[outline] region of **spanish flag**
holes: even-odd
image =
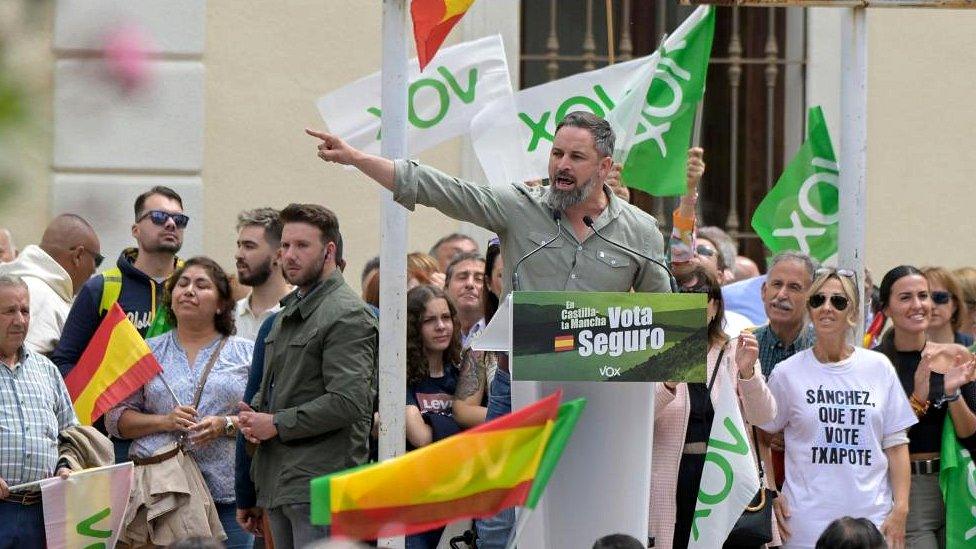
[[[531,493],[541,491],[555,466],[583,406],[578,402],[568,431],[557,426],[556,421],[563,410],[559,407],[560,391],[520,410],[394,459],[314,479],[311,483],[311,519],[314,524],[331,524],[333,535],[361,539],[413,534],[442,526],[457,520],[490,516],[505,508],[525,504]]]
[[[421,72],[434,56],[449,33],[474,2],[474,0],[412,0],[411,7],[416,47]]]
[[[116,302],[107,313],[76,365],[66,377],[65,382],[79,420],[82,424],[90,425],[103,414],[133,393],[162,371],[156,359],[145,341]]]
[[[573,350],[575,347],[574,335],[570,334],[565,335],[557,336],[554,339],[554,352],[558,352],[569,351]]]

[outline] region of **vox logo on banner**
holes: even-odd
[[[494,99],[513,95],[501,37],[496,35],[441,49],[435,60],[421,72],[416,58],[410,61],[408,95],[408,139],[411,154],[416,154],[468,131],[472,117]],[[353,146],[374,154],[380,152],[381,126],[381,76],[378,72],[321,97],[317,103],[318,110],[329,129]]]
[[[818,106],[810,109],[808,117],[808,138],[786,168],[777,182],[757,208],[752,219],[752,226],[764,243],[774,254],[784,250],[799,250],[823,261],[836,254],[838,245],[838,192],[839,170],[822,109]]]
[[[692,528],[688,548],[708,548],[721,547],[739,518],[758,491],[760,485],[755,463],[751,455],[748,441],[749,437],[740,414],[734,381],[724,367],[719,364],[715,382],[714,414],[697,503],[693,518]]]

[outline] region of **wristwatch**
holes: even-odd
[[[235,436],[237,430],[236,426],[233,421],[231,416],[225,416],[226,424],[225,423],[224,433],[226,437]]]

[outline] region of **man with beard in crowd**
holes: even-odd
[[[280,258],[286,280],[298,288],[284,299],[267,338],[261,384],[250,405],[242,403],[239,417],[242,435],[257,447],[250,467],[257,495],[255,508],[239,508],[236,515],[241,523],[255,527],[263,509],[267,510],[274,547],[284,548],[301,547],[329,535],[329,528],[310,524],[310,480],[366,462],[376,382],[378,333],[375,319],[359,296],[345,283],[338,264],[339,223],[334,213],[321,205],[293,203],[280,212],[282,230]]]
[[[238,336],[253,340],[264,320],[280,310],[280,300],[290,292],[291,288],[283,277],[278,259],[281,240],[282,228],[278,210],[270,208],[260,208],[239,213],[237,227],[238,231],[237,250],[235,256],[238,279],[242,285],[251,287],[251,293],[237,302],[235,309],[235,323]]]
[[[317,153],[323,160],[355,167],[394,193],[395,201],[412,210],[418,203],[436,208],[450,217],[478,225],[499,234],[503,255],[505,292],[511,289],[512,272],[521,258],[544,243],[546,248],[524,262],[518,270],[518,289],[533,290],[664,292],[669,290],[668,275],[662,268],[645,259],[599,239],[584,220],[589,220],[604,237],[659,260],[663,260],[663,238],[653,217],[624,202],[604,184],[613,163],[614,134],[608,122],[590,113],[577,111],[568,114],[556,127],[548,168],[550,185],[541,187],[530,187],[522,183],[496,187],[459,180],[434,169],[406,160],[391,160],[359,151],[332,134],[310,130],[305,131],[320,140]]]

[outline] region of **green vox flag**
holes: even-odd
[[[554,472],[571,435],[586,404],[586,398],[579,398],[562,404],[559,408],[558,414],[553,431],[544,451],[530,491],[523,507],[534,509],[542,496],[550,478]]]
[[[945,505],[946,519],[946,549],[961,549],[976,546],[976,469],[969,451],[964,449],[957,440],[951,417],[947,413],[943,429],[940,476],[939,480]]]
[[[632,135],[621,136],[628,149],[625,153],[621,178],[627,186],[645,191],[656,196],[681,196],[686,190],[685,176],[688,150],[693,129],[696,109],[703,96],[715,25],[715,11],[711,6],[695,11],[663,44],[654,74],[646,93],[647,103],[640,113],[640,123],[636,124]]]
[[[822,109],[818,106],[810,109],[808,117],[808,137],[777,182],[757,208],[752,218],[752,227],[766,245],[774,254],[785,250],[798,250],[822,261],[836,254],[838,247],[838,184],[839,170]]]

